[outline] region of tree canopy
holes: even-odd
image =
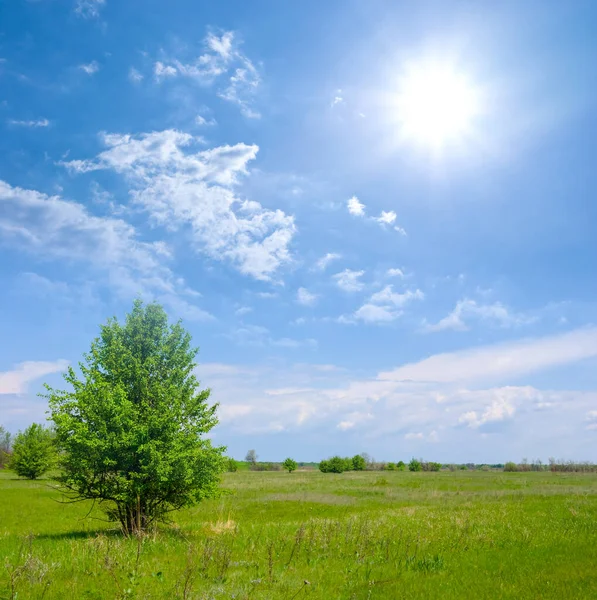
[[[113,318],[100,328],[100,333],[80,364],[80,377],[71,367],[64,376],[71,390],[61,391],[47,387],[51,416],[56,428],[57,443],[62,452],[61,463],[62,472],[58,479],[74,500],[93,499],[102,504],[109,518],[119,522],[126,533],[145,530],[170,512],[218,494],[220,475],[224,468],[223,447],[214,447],[205,436],[217,423],[216,406],[208,404],[210,389],[200,390],[194,372],[197,349],[191,346],[191,337],[180,322],[170,325],[164,309],[156,303],[145,305],[138,299],[123,325]]]
[[[24,477],[30,479],[36,479],[46,473],[53,465],[55,461],[55,452],[53,436],[51,431],[39,424],[34,423],[22,432],[20,432],[15,436],[8,465],[10,469],[14,470],[20,477]]]

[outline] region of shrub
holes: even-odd
[[[226,468],[228,472],[237,472],[238,470],[238,465],[237,461],[233,458],[229,457],[226,464]]]
[[[352,470],[357,471],[361,471],[365,470],[366,466],[366,462],[364,457],[360,455],[355,455],[351,460],[351,466]]]
[[[414,458],[412,458],[408,466],[410,472],[417,472],[422,471],[422,462]]]
[[[504,471],[507,472],[515,472],[519,470],[517,464],[511,461],[504,464]]]
[[[282,467],[288,471],[290,473],[297,469],[297,465],[296,461],[291,458],[287,458],[282,464]]]
[[[407,466],[404,461],[401,460],[396,463],[396,470],[401,471],[405,471],[407,467]]]
[[[428,463],[428,470],[434,472],[438,472],[441,470],[442,464],[437,462],[432,462]]]
[[[20,477],[24,477],[30,479],[36,479],[48,471],[52,466],[55,460],[55,451],[53,435],[51,431],[38,424],[31,424],[24,432],[20,432],[16,435],[13,446],[13,451],[10,458],[9,467],[17,473]]]
[[[11,434],[0,425],[0,469],[3,469],[8,463],[10,458],[11,444]]]
[[[335,456],[331,458],[320,462],[319,467],[320,471],[326,473],[342,473],[350,469],[351,465],[351,459],[343,458],[339,456]]]
[[[396,469],[396,464],[392,462],[388,462],[386,466],[386,469],[390,471],[395,471]]]

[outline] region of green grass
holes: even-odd
[[[164,598],[211,599],[436,599],[597,599],[597,474],[465,472],[417,473],[367,472],[336,475],[301,471],[290,474],[283,472],[239,472],[225,475],[224,486],[231,494],[176,514],[174,523],[143,539],[123,539],[109,524],[87,517],[91,505],[58,503],[61,495],[50,487],[50,481],[24,482],[8,472],[0,472],[0,598],[36,599]],[[101,517],[101,513],[92,510],[91,516]]]

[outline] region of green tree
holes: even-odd
[[[365,458],[361,455],[355,455],[351,460],[351,466],[352,470],[357,471],[361,471],[365,470],[366,466],[366,462]]]
[[[283,468],[287,470],[290,474],[291,473],[297,469],[297,465],[296,461],[291,458],[286,458],[282,464]]]
[[[409,471],[414,472],[418,472],[422,470],[422,462],[414,458],[412,458],[408,465]]]
[[[320,471],[327,473],[342,473],[350,469],[350,459],[343,458],[339,456],[335,456],[327,460],[321,461],[319,465]]]
[[[401,460],[396,463],[396,469],[399,471],[405,471],[407,467],[403,460]]]
[[[36,479],[46,473],[53,465],[56,457],[53,435],[51,431],[39,424],[34,423],[27,428],[24,432],[19,432],[15,437],[12,447],[12,454],[10,457],[8,466],[20,476],[30,479]]]
[[[11,443],[11,435],[4,427],[0,425],[0,469],[6,467],[10,457]]]
[[[396,464],[392,462],[388,462],[386,466],[386,469],[390,471],[395,471],[396,469]]]
[[[218,494],[220,474],[225,468],[224,447],[215,447],[204,436],[217,424],[216,405],[208,405],[210,389],[200,390],[194,372],[197,349],[191,346],[191,337],[179,322],[170,326],[165,312],[159,304],[145,305],[138,299],[123,325],[113,318],[100,328],[100,333],[80,364],[81,378],[70,368],[64,378],[72,389],[68,391],[56,391],[47,386],[51,418],[55,424],[58,444],[62,452],[62,472],[58,479],[74,500],[94,499],[102,503],[109,518],[119,522],[126,534],[145,530],[173,511]]]

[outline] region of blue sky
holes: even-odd
[[[161,301],[173,319],[182,318],[201,348],[198,375],[220,404],[220,421],[214,436],[239,459],[252,447],[264,459],[318,460],[334,453],[367,452],[379,460],[500,461],[550,457],[597,461],[597,207],[596,203],[597,49],[595,2],[410,2],[331,0],[327,2],[165,2],[154,0],[0,0],[0,379],[0,422],[13,431],[44,418],[45,404],[37,395],[44,381],[57,385],[64,366],[77,362],[108,315],[124,316],[136,296]]]

